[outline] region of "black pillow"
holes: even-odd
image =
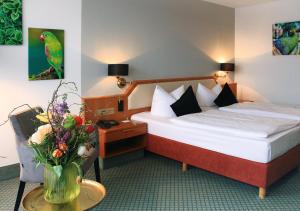
[[[176,102],[171,105],[171,107],[177,116],[180,116],[193,113],[197,113],[202,111],[198,104],[198,103],[192,88],[190,85],[185,92]]]
[[[215,104],[220,107],[228,106],[234,104],[238,102],[235,96],[227,83],[226,83],[223,88],[221,92],[218,96],[214,101]]]

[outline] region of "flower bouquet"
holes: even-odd
[[[82,105],[78,115],[71,114],[67,100],[68,94],[75,94],[74,90],[70,92],[62,94],[58,93],[60,87],[65,86],[70,88],[72,84],[77,91],[76,85],[74,83],[61,81],[57,89],[54,91],[52,99],[49,103],[46,112],[38,114],[36,118],[45,124],[37,128],[37,131],[33,134],[29,140],[29,144],[35,152],[35,159],[37,165],[42,164],[45,166],[44,175],[44,197],[46,201],[57,204],[71,201],[79,195],[80,189],[79,184],[81,180],[82,174],[80,165],[85,157],[85,153],[94,145],[92,137],[94,130],[93,124],[84,123],[81,116],[83,109]]]

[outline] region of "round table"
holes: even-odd
[[[24,210],[29,211],[41,210],[46,211],[80,211],[89,209],[95,206],[101,202],[106,195],[106,191],[103,185],[95,181],[89,180],[84,179],[79,187],[81,188],[79,196],[76,199],[69,203],[63,204],[51,204],[44,200],[43,193],[43,186],[39,186],[31,191],[23,198],[22,203]]]

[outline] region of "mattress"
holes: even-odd
[[[274,118],[283,119],[295,120],[300,121],[300,108],[299,106],[295,107],[278,105],[269,103],[253,102],[246,102],[244,103],[237,103],[226,107],[222,107],[218,109],[220,110],[230,112],[246,114],[257,116]]]
[[[130,119],[148,123],[148,133],[154,135],[202,148],[240,158],[261,163],[267,163],[282,155],[300,143],[300,126],[287,130],[265,138],[247,138],[230,135],[224,135],[224,133],[214,131],[214,132],[202,129],[185,127],[177,125],[170,121],[170,119],[161,117],[154,116],[149,112],[144,112],[133,115]]]
[[[236,136],[246,138],[266,138],[268,137],[295,127],[300,126],[300,122],[295,120],[281,119],[265,117],[255,116],[247,114],[236,113],[217,110],[208,110],[210,111],[189,114],[174,118],[170,119],[171,122],[184,127],[196,128],[200,129],[207,130],[214,132],[220,132],[224,135],[232,136]]]

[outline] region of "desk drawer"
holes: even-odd
[[[142,135],[147,133],[147,125],[140,125],[139,127],[127,128],[122,129],[115,131],[110,131],[106,133],[106,143],[115,141],[132,137]]]

